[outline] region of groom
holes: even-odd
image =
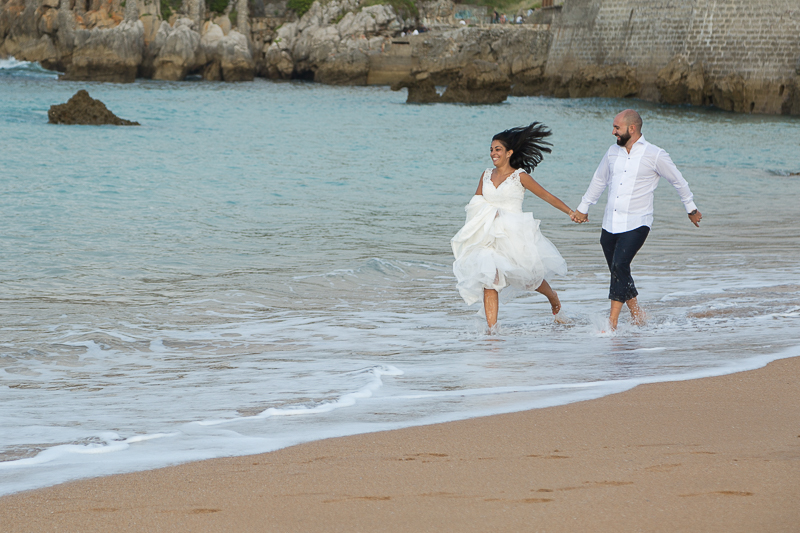
[[[665,178],[677,191],[685,207],[690,221],[698,227],[702,216],[692,200],[693,196],[686,181],[674,164],[666,151],[646,141],[641,132],[642,120],[636,110],[628,109],[614,117],[612,133],[617,139],[616,144],[611,146],[602,159],[583,198],[572,219],[579,223],[587,221],[589,207],[597,202],[604,190],[608,188],[608,199],[602,225],[601,244],[611,275],[609,297],[611,304],[609,319],[612,330],[616,330],[623,303],[629,307],[633,324],[643,324],[645,316],[637,301],[638,294],[631,273],[630,264],[645,241],[653,221],[653,196],[660,177]]]

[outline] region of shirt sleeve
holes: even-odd
[[[608,151],[607,151],[594,174],[591,182],[576,211],[587,214],[590,206],[596,204],[602,194],[607,187],[610,173],[608,159]]]
[[[667,180],[677,191],[685,207],[687,214],[698,208],[693,201],[693,195],[687,182],[675,165],[667,152],[661,149],[657,155],[656,164],[656,171],[659,175]]]

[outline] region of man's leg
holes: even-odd
[[[618,319],[623,301],[617,301],[611,296],[615,294],[614,257],[616,247],[620,234],[613,234],[603,229],[601,235],[600,241],[609,270],[611,274],[611,279],[609,297],[611,304],[609,320],[612,330],[616,329],[618,323]]]
[[[619,315],[623,306],[623,302],[612,300],[611,299],[611,303],[609,317],[609,321],[612,331],[617,329]]]
[[[619,315],[623,303],[627,303],[632,315],[634,323],[641,324],[644,318],[644,313],[638,305],[637,299],[638,294],[630,270],[631,262],[646,240],[649,230],[646,225],[633,230],[617,234],[612,234],[604,230],[601,236],[601,242],[611,275],[609,298],[612,302],[609,318],[612,329],[616,329]]]

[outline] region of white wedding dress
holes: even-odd
[[[525,190],[520,181],[519,175],[522,170],[518,169],[496,188],[491,180],[492,169],[487,169],[482,176],[482,196],[475,195],[465,209],[467,214],[465,225],[450,241],[455,258],[453,270],[458,281],[457,288],[468,306],[483,299],[483,288],[500,290],[510,287],[522,290],[534,290],[540,286],[543,280],[549,280],[555,275],[564,275],[567,271],[566,263],[554,245],[539,230],[540,221],[533,218],[532,213],[521,211]]]

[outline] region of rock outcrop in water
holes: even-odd
[[[441,98],[442,102],[477,104],[495,104],[505,102],[511,90],[511,82],[501,67],[495,63],[487,61],[475,61],[467,65],[447,87]]]
[[[736,112],[800,114],[800,13],[794,0],[774,0],[763,5],[744,0],[689,0],[664,4],[658,0],[556,0],[556,7],[534,12],[524,24],[488,24],[487,7],[454,3],[450,0],[423,0],[398,12],[392,5],[364,5],[364,0],[319,0],[300,18],[280,0],[184,0],[178,9],[175,0],[23,0],[0,0],[0,56],[40,62],[44,67],[63,71],[65,79],[127,82],[139,77],[178,81],[194,75],[209,80],[244,81],[259,76],[276,79],[306,79],[328,84],[373,85],[405,84],[409,89],[409,101],[501,102],[507,87],[513,96],[550,95],[561,97],[630,97],[675,104],[711,105]],[[439,97],[434,86],[450,87]],[[416,29],[424,30],[418,35],[406,35]]]
[[[424,72],[413,73],[399,82],[394,83],[391,87],[392,91],[398,91],[404,88],[407,88],[407,103],[419,103],[424,104],[433,103],[437,103],[441,101],[441,97],[436,90],[436,87],[431,78],[429,73]]]
[[[66,104],[52,105],[48,112],[49,123],[57,124],[80,125],[139,125],[139,123],[119,118],[106,107],[104,103],[91,97],[86,90],[79,90]]]

